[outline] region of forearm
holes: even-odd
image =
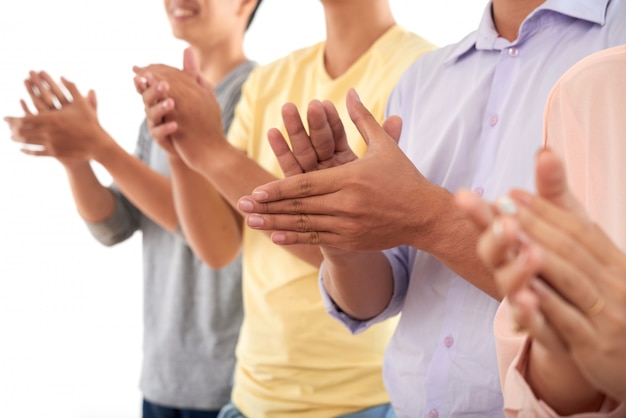
[[[144,214],[165,229],[171,232],[175,231],[178,221],[172,195],[172,188],[170,179],[153,170],[140,160],[127,152],[111,139],[106,141],[107,145],[98,150],[94,158],[99,163],[107,170],[125,197],[130,201]]]
[[[381,252],[369,252],[343,251],[327,249],[323,250],[325,256],[322,273],[324,286],[329,295],[342,311],[356,319],[363,320],[371,319],[381,313],[389,305],[394,289],[394,285],[391,267],[385,255]]]
[[[171,157],[170,162],[174,203],[179,219],[180,225],[188,243],[196,255],[213,268],[223,267],[234,259],[239,252],[241,245],[241,218],[204,177],[188,167],[178,157]]]
[[[248,195],[258,186],[277,179],[277,178],[265,170],[257,163],[248,157],[241,151],[236,149],[224,141],[222,145],[216,146],[206,158],[201,159],[202,163],[193,168],[209,181],[232,208],[236,211],[238,201],[243,195]],[[295,245],[284,247],[288,251],[297,257],[318,268],[322,261],[322,256],[318,247],[309,245]],[[263,231],[266,235],[270,236],[273,231]]]
[[[112,215],[115,209],[115,199],[112,192],[107,188],[103,186],[97,178],[88,161],[81,161],[72,163],[64,164],[69,183],[78,213],[85,221],[93,223],[104,221]]]
[[[573,362],[570,356],[565,353],[557,355],[551,353],[539,344],[532,344],[529,354],[528,365],[526,380],[537,398],[545,402],[560,415],[566,416],[578,413],[598,411],[604,400],[604,396],[590,385]]]

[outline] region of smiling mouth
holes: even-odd
[[[175,8],[170,11],[171,16],[178,19],[187,18],[192,17],[198,14],[198,11],[190,9],[180,8]]]

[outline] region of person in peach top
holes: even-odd
[[[549,417],[566,416],[589,417],[593,416],[626,417],[626,248],[626,194],[621,183],[626,171],[626,119],[623,114],[626,109],[626,46],[620,46],[591,55],[574,66],[560,79],[549,96],[545,117],[544,142],[546,148],[537,154],[536,171],[537,195],[515,189],[491,206],[468,190],[457,193],[456,201],[483,232],[478,245],[478,253],[485,264],[492,268],[501,292],[506,296],[496,315],[494,324],[506,413],[510,417],[532,416]]]

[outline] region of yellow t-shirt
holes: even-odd
[[[238,341],[233,403],[248,417],[333,417],[389,402],[382,380],[382,362],[384,350],[394,330],[396,321],[379,324],[354,337],[325,311],[318,286],[318,269],[299,259],[275,244],[263,233],[246,228],[244,232],[243,253],[243,291],[245,316]],[[378,120],[382,122],[388,96],[406,68],[421,54],[434,49],[433,45],[398,26],[393,26],[345,73],[335,80],[329,77],[324,66],[324,43],[300,50],[270,64],[256,68],[245,83],[228,140],[276,177],[284,177],[265,135],[272,126],[284,130],[281,115],[282,104],[293,102],[304,112],[312,99],[327,99],[335,103],[346,128],[350,144],[359,156],[365,152],[365,144],[349,118],[345,106],[345,97],[349,88],[355,87],[364,103]]]

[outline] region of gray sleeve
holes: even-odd
[[[102,244],[108,246],[112,246],[126,240],[130,237],[139,229],[142,215],[138,208],[129,201],[121,192],[114,182],[109,188],[115,199],[115,209],[111,216],[103,221],[95,223],[90,222],[86,222],[87,227],[93,236]],[[145,119],[140,128],[139,138],[136,145],[134,155],[149,165],[149,160],[151,142],[149,139],[149,133]]]
[[[256,65],[254,61],[246,61],[233,70],[215,89],[216,94],[222,113],[222,126],[225,134],[227,134],[234,117],[235,108],[241,97],[242,87],[249,75]]]

